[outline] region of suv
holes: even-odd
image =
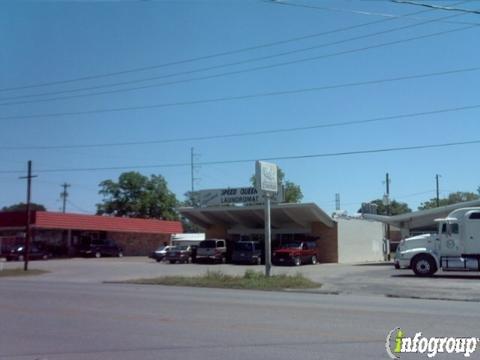
[[[208,260],[212,260],[216,262],[225,263],[226,261],[226,256],[227,250],[226,245],[226,241],[222,239],[212,239],[208,240],[205,240],[200,243],[197,250],[196,259],[197,261]]]
[[[276,265],[285,264],[291,264],[297,266],[306,263],[317,264],[317,245],[315,241],[306,241],[304,242],[288,243],[282,246],[278,249],[273,252],[272,262]]]
[[[99,258],[103,256],[112,256],[121,257],[123,256],[123,252],[122,248],[118,246],[113,240],[93,240],[79,251],[82,256],[90,256],[94,257]]]
[[[234,249],[232,255],[232,263],[246,263],[260,265],[262,262],[263,255],[262,248],[259,242],[249,241],[239,241],[234,244]]]

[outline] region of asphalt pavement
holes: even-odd
[[[469,273],[439,272],[432,278],[417,278],[411,270],[394,270],[392,263],[373,263],[371,264],[329,264],[307,265],[298,267],[286,266],[275,266],[271,269],[273,274],[294,274],[299,273],[323,285],[320,289],[310,290],[318,293],[389,296],[393,297],[480,301],[480,273],[476,272]],[[264,271],[264,266],[245,266],[226,264],[178,264],[158,263],[145,257],[126,257],[120,258],[85,259],[79,258],[60,260],[36,261],[30,263],[31,268],[46,270],[50,273],[35,277],[37,282],[97,283],[143,278],[149,278],[167,275],[178,275],[193,276],[202,275],[209,271],[220,271],[225,274],[236,275],[243,275],[247,269],[259,271]],[[0,267],[9,268],[20,267],[22,263],[0,263]]]
[[[0,280],[0,360],[77,360],[222,359],[260,359],[264,360],[301,359],[387,359],[385,340],[388,332],[398,326],[411,336],[420,330],[427,336],[479,336],[478,324],[480,317],[477,303],[400,299],[375,296],[336,295],[192,288],[118,284],[104,284],[92,282],[38,281],[41,276],[21,279]],[[464,358],[461,354],[436,358]],[[405,356],[401,358],[427,358],[416,355]],[[480,351],[470,358],[480,358]]]

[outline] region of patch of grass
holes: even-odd
[[[298,273],[295,275],[274,275],[270,277],[266,277],[263,273],[251,270],[247,270],[243,276],[233,276],[224,274],[218,271],[208,271],[205,275],[201,276],[188,277],[184,276],[169,276],[147,279],[128,280],[127,283],[157,285],[184,286],[199,287],[222,288],[244,289],[265,290],[302,289],[319,288],[321,284],[316,283]]]
[[[0,271],[0,277],[5,277],[22,276],[26,276],[39,275],[43,274],[48,273],[48,271],[36,269],[30,269],[26,271],[23,270],[23,268],[17,268],[13,269],[4,269]]]

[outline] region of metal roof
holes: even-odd
[[[364,214],[364,218],[375,220],[401,228],[407,228],[412,229],[423,228],[435,225],[435,219],[442,218],[446,218],[448,214],[457,209],[471,207],[476,207],[480,206],[480,200],[473,200],[475,201],[464,202],[440,207],[392,216],[377,215],[371,214]]]
[[[237,225],[243,226],[247,228],[262,228],[264,225],[264,205],[257,205],[255,206],[232,206],[196,208],[188,207],[178,209],[180,213],[194,223],[204,227],[208,227],[214,225],[224,225],[230,227]],[[320,222],[329,227],[333,227],[335,221],[314,203],[305,203],[303,204],[271,204],[271,220],[272,228],[299,227],[310,228],[312,222]]]
[[[180,233],[184,230],[179,221],[168,221],[153,219],[143,219],[120,217],[89,215],[38,211],[33,211],[31,218],[31,223],[34,228],[41,229],[64,229],[94,231],[124,232],[131,233],[165,234]],[[0,213],[0,229],[3,227],[21,227],[26,225],[25,213],[19,212],[6,213]]]

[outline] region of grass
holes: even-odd
[[[7,277],[22,276],[26,276],[39,275],[47,273],[49,271],[35,269],[31,269],[27,271],[24,271],[23,268],[17,268],[15,269],[4,269],[0,271],[0,277]]]
[[[201,276],[188,277],[184,276],[166,276],[148,279],[139,279],[126,281],[127,283],[157,285],[182,286],[199,287],[220,288],[243,289],[266,290],[303,289],[318,288],[322,285],[309,280],[301,274],[291,275],[274,275],[270,277],[266,277],[263,273],[251,270],[247,270],[243,276],[235,276],[227,275],[217,271],[208,271],[205,275]]]

